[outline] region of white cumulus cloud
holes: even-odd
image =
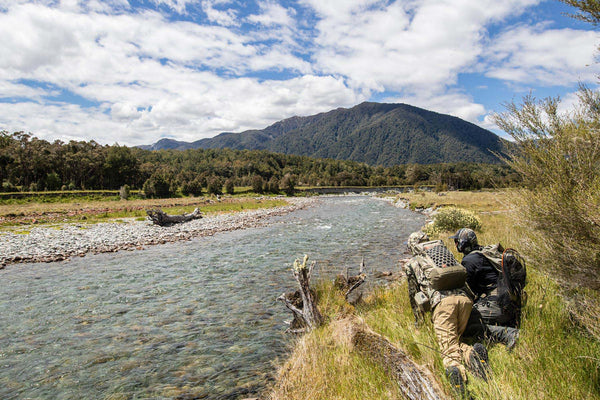
[[[26,130],[46,139],[69,133],[65,138],[94,139],[102,143],[147,144],[167,135],[182,140],[195,140],[227,131],[261,128],[292,115],[308,115],[369,100],[373,95],[447,113],[478,123],[490,111],[460,84],[460,74],[469,71],[506,84],[568,86],[578,81],[593,82],[599,70],[592,57],[599,42],[597,33],[572,29],[551,29],[550,24],[526,25],[504,25],[506,20],[521,14],[542,0],[421,0],[299,0],[295,2],[260,0],[250,3],[227,0],[149,0],[140,4],[123,0],[0,0],[0,69],[0,129]]]

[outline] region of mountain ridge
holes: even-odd
[[[261,130],[249,130],[237,133],[225,132],[213,137],[190,142],[184,142],[163,138],[152,146],[138,146],[148,150],[172,149],[179,150],[199,148],[221,148],[266,150],[281,153],[364,162],[371,165],[387,166],[410,163],[428,164],[433,163],[467,161],[471,162],[494,163],[500,162],[496,155],[503,152],[506,142],[492,132],[457,117],[439,113],[401,103],[383,103],[365,102],[350,108],[340,108],[306,117],[296,116],[279,121]]]

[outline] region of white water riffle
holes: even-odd
[[[307,254],[317,262],[317,278],[328,278],[350,266],[357,267],[363,256],[369,272],[396,270],[408,235],[424,223],[423,216],[367,196],[323,197],[317,206],[272,218],[267,226],[220,233],[213,236],[149,247],[145,250],[94,255],[59,263],[14,265],[0,272],[0,399],[36,398],[41,399],[178,398],[236,399],[250,396],[260,391],[272,376],[275,360],[286,356],[289,343],[283,322],[290,317],[283,305],[275,300],[281,293],[294,289],[295,283],[290,270],[293,260]]]

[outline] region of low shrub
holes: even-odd
[[[475,230],[480,230],[481,226],[480,220],[473,212],[454,207],[446,207],[440,209],[437,214],[434,215],[432,224],[429,224],[426,228],[427,232],[430,234],[448,231],[454,231],[463,228],[469,228]]]

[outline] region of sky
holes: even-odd
[[[574,105],[579,82],[597,88],[600,69],[597,58],[600,36],[593,26],[563,15],[577,11],[555,0],[249,0],[0,0],[0,130],[29,132],[48,141],[93,140],[102,144],[138,145],[151,144],[163,138],[192,141],[227,132],[261,129],[287,117],[311,115],[368,101],[408,104],[456,116],[503,135],[492,122],[491,114],[505,110],[505,104],[531,94],[537,98],[560,95],[565,111]]]

